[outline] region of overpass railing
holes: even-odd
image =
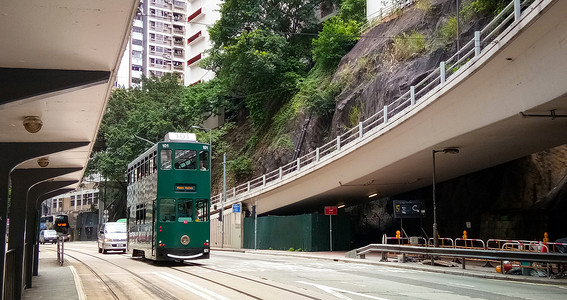
[[[467,70],[477,59],[488,45],[495,44],[500,40],[499,35],[520,19],[522,11],[525,11],[535,0],[513,0],[488,24],[481,30],[474,33],[474,37],[452,56],[445,61],[441,62],[439,67],[430,71],[428,75],[415,85],[411,87],[397,99],[385,106],[379,111],[361,122],[356,126],[339,135],[334,139],[310,152],[287,164],[258,177],[227,190],[226,199],[222,202],[227,206],[240,200],[255,192],[260,192],[267,188],[271,188],[287,179],[299,176],[300,172],[313,168],[320,164],[329,162],[363,141],[365,137],[371,135],[377,137],[387,130],[386,126],[394,120],[408,114],[416,112],[417,104],[423,102],[443,87],[447,80],[459,74],[459,70]],[[219,211],[223,193],[211,197],[213,212]]]

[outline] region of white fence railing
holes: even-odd
[[[383,125],[402,115],[413,111],[417,104],[430,93],[442,87],[444,83],[462,67],[470,63],[474,63],[474,58],[480,55],[484,45],[494,42],[497,36],[509,26],[520,18],[521,13],[534,0],[513,0],[488,24],[480,31],[475,32],[474,38],[467,43],[456,53],[445,61],[440,63],[440,67],[430,71],[426,77],[395,100],[376,113],[344,133],[338,136],[333,140],[319,147],[294,161],[247,182],[227,190],[226,197],[224,204],[226,206],[246,198],[248,193],[252,193],[279,183],[293,175],[299,174],[301,170],[315,166],[323,160],[327,161],[337,157],[342,152],[356,145],[365,135],[385,130]],[[211,205],[213,213],[221,207],[218,205],[222,198],[222,193],[211,197]]]

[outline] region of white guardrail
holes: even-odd
[[[480,31],[476,31],[473,39],[464,45],[461,49],[448,59],[440,64],[439,68],[434,69],[426,77],[395,100],[376,113],[344,133],[338,136],[333,140],[319,147],[294,161],[256,178],[227,190],[224,207],[245,198],[249,194],[277,184],[290,177],[297,174],[304,168],[318,165],[324,157],[326,161],[338,157],[341,152],[355,145],[366,134],[388,130],[383,126],[396,117],[413,111],[417,103],[443,86],[447,79],[456,73],[459,68],[475,62],[474,58],[481,54],[482,46],[495,41],[496,37],[521,16],[521,12],[526,9],[534,0],[513,0],[488,24]],[[211,197],[211,206],[221,203],[222,193]],[[220,207],[211,210],[216,212]]]

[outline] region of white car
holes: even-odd
[[[126,223],[118,222],[107,222],[102,225],[99,231],[98,236],[98,253],[107,253],[107,251],[121,251],[126,254],[127,234],[126,227]]]
[[[57,242],[57,237],[58,239],[57,232],[54,230],[41,230],[39,236],[39,242],[40,244],[51,243],[53,244]]]

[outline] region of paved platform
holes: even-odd
[[[24,290],[22,295],[22,299],[29,299],[62,300],[81,300],[86,299],[83,292],[79,277],[77,276],[73,266],[69,260],[65,260],[62,267],[56,259],[56,252],[52,251],[40,251],[38,276],[32,277],[32,287]]]
[[[367,254],[365,259],[347,258],[345,251],[321,252],[300,252],[273,250],[252,250],[246,249],[212,248],[212,256],[216,252],[225,251],[240,252],[244,253],[274,255],[280,257],[291,256],[311,259],[328,260],[347,263],[360,263],[381,266],[393,267],[434,272],[465,276],[546,284],[557,284],[567,286],[567,278],[554,278],[503,274],[497,273],[495,269],[496,263],[491,267],[482,267],[486,262],[474,261],[467,261],[465,270],[458,264],[452,267],[442,266],[433,266],[416,262],[397,262],[395,258],[390,258],[389,262],[382,262],[379,253]],[[86,299],[82,286],[82,281],[75,271],[72,260],[65,260],[64,266],[60,266],[57,261],[55,251],[40,251],[39,266],[39,276],[33,276],[32,287],[24,291],[22,299],[34,299],[81,300]],[[443,260],[447,265],[451,261]]]

